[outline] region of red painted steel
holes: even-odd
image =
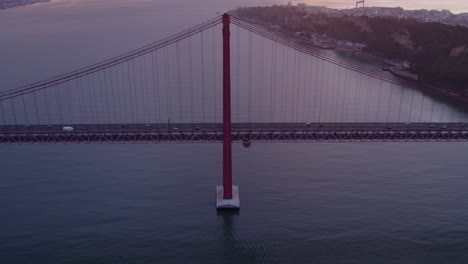
[[[231,86],[230,73],[230,17],[226,12],[222,17],[223,31],[223,189],[224,199],[232,199],[232,149],[231,126],[231,109],[230,90]]]

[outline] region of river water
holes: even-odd
[[[0,209],[0,263],[466,263],[468,259],[468,179],[466,175],[468,146],[464,143],[380,143],[262,144],[245,149],[238,145],[234,146],[234,182],[239,185],[242,209],[237,215],[218,215],[214,208],[215,186],[221,182],[221,144],[105,145],[46,145],[26,146],[6,145],[0,147]],[[125,1],[84,0],[80,1],[60,1],[0,11],[0,77],[2,90],[39,80],[84,66],[120,54],[214,17],[216,13],[246,3],[221,1]],[[431,103],[453,115],[453,120],[466,118],[465,108],[446,100],[434,100],[426,96],[425,118],[438,121],[441,117],[429,111]]]

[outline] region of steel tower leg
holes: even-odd
[[[232,185],[232,159],[231,116],[231,97],[230,58],[230,17],[226,12],[222,17],[223,31],[222,30],[223,37],[223,186],[217,186],[217,209],[239,209],[239,200],[238,187]]]

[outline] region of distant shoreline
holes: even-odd
[[[5,0],[1,2],[0,3],[0,10],[10,9],[13,8],[29,5],[40,3],[43,3],[50,2],[50,0]]]
[[[276,30],[293,38],[297,40],[302,40],[303,44],[310,45],[320,49],[329,50],[341,50],[349,52],[356,53],[369,58],[380,62],[387,65],[386,67],[382,67],[381,70],[389,72],[396,76],[413,80],[418,80],[418,75],[411,73],[405,69],[398,65],[384,58],[379,57],[368,52],[366,52],[359,48],[347,47],[343,45],[340,45],[338,40],[329,40],[329,42],[325,44],[321,43],[313,42],[308,41],[306,38],[299,36],[293,36],[289,34],[283,30],[277,28]],[[259,25],[264,27],[267,29],[271,29],[273,25],[243,17],[247,21],[251,23]]]
[[[354,53],[363,55],[385,64],[381,69],[394,75],[408,79],[417,80],[432,86],[437,86],[468,99],[468,76],[466,72],[468,68],[468,44],[462,45],[468,35],[468,27],[446,25],[442,23],[429,23],[412,20],[394,18],[359,16],[349,15],[339,16],[331,14],[315,14],[313,9],[308,11],[302,8],[294,6],[273,6],[269,7],[259,7],[239,8],[232,11],[232,13],[256,24],[260,24],[269,30],[280,32],[301,43],[325,50],[344,50]]]
[[[418,76],[398,66],[393,64],[390,60],[379,57],[367,52],[360,50],[351,49],[339,46],[332,45],[332,47],[323,47],[315,43],[311,43],[300,36],[289,33],[286,31],[279,28],[273,28],[272,25],[258,20],[254,20],[250,18],[241,16],[244,20],[250,22],[248,23],[256,24],[263,27],[268,30],[273,30],[285,37],[302,44],[303,45],[310,45],[315,47],[319,49],[328,50],[334,50],[336,51],[341,50],[345,51],[359,54],[375,60],[388,65],[387,67],[382,67],[381,70],[388,72],[403,79],[414,81],[418,81]],[[450,89],[438,87],[428,83],[424,83],[427,92],[442,94],[451,98],[459,100],[466,102],[467,96]],[[231,14],[240,16],[232,11]]]

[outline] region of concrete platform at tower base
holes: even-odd
[[[240,205],[239,194],[238,186],[234,185],[232,187],[232,199],[223,199],[223,186],[217,186],[216,189],[217,196],[216,197],[216,204],[217,210],[238,210],[240,209]]]

